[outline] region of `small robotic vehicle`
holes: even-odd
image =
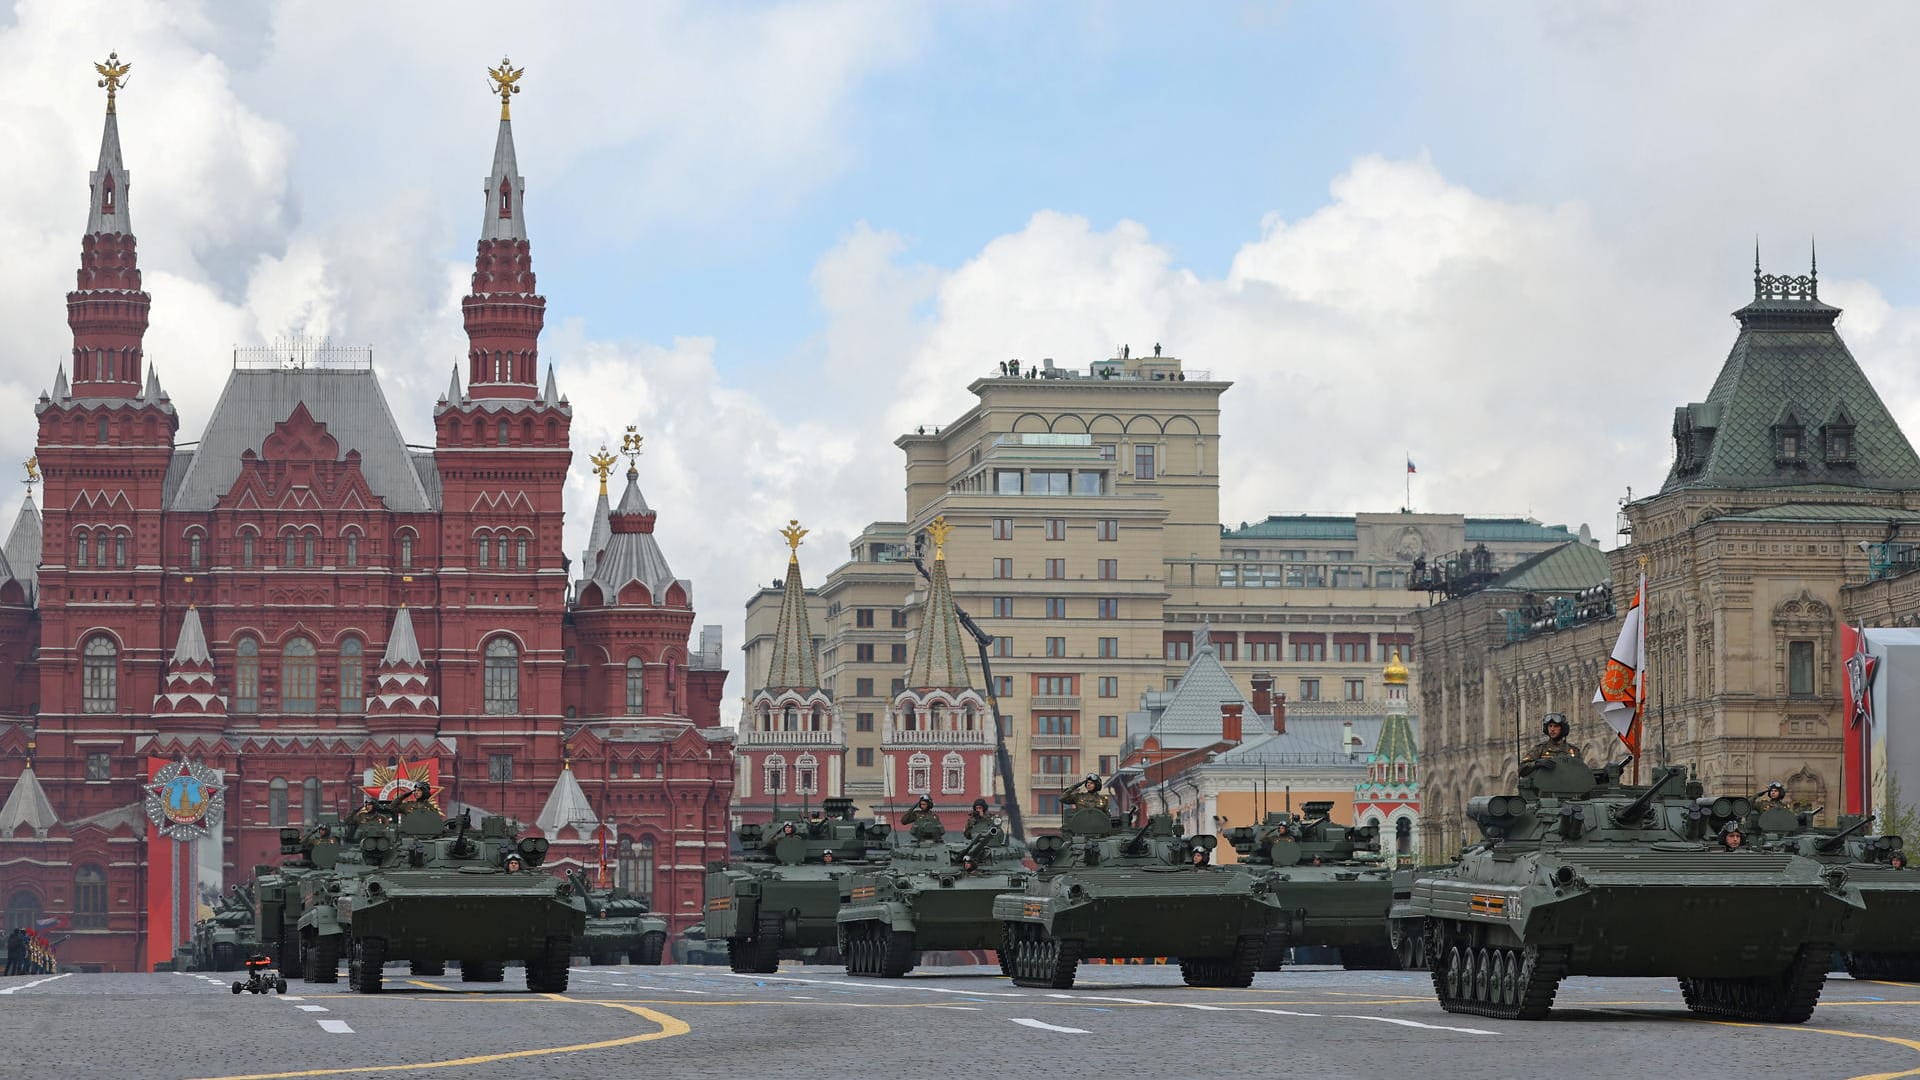
[[[255,954],[248,957],[244,964],[249,977],[244,981],[237,981],[231,984],[231,992],[236,995],[246,992],[261,994],[273,993],[284,994],[287,989],[287,981],[274,965],[275,961],[269,955]]]

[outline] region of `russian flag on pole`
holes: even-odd
[[[1645,704],[1645,681],[1646,655],[1644,605],[1646,582],[1644,573],[1640,576],[1638,589],[1593,699],[1594,704],[1600,706],[1601,714],[1631,754],[1639,756]]]
[[[1406,462],[1406,472],[1409,474],[1416,474],[1417,470],[1414,462],[1409,457]]]

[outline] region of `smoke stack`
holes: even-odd
[[[1350,755],[1356,752],[1358,739],[1354,732],[1354,726],[1351,720],[1343,721],[1343,751]]]
[[[1286,721],[1287,701],[1286,696],[1283,692],[1275,694],[1272,713],[1274,730],[1276,734],[1286,734]]]
[[[1253,692],[1251,702],[1254,712],[1261,717],[1272,715],[1274,676],[1269,672],[1261,671],[1253,674],[1251,682]]]
[[[1221,702],[1222,741],[1238,744],[1242,739],[1242,715],[1244,707],[1241,703]]]

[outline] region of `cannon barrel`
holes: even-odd
[[[1671,781],[1682,774],[1682,769],[1669,767],[1664,770],[1663,775],[1650,786],[1647,791],[1626,806],[1615,810],[1612,816],[1615,822],[1623,826],[1631,826],[1640,821],[1654,801]]]
[[[977,861],[982,858],[986,850],[1002,834],[998,826],[990,826],[985,830],[972,838],[958,854],[957,859],[962,860],[971,858]]]
[[[1816,843],[1816,850],[1822,853],[1832,853],[1839,849],[1847,838],[1864,829],[1876,819],[1877,815],[1868,814],[1834,835],[1823,839]]]

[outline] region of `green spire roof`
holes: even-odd
[[[962,689],[971,688],[966,659],[966,648],[969,638],[960,625],[952,594],[943,552],[937,552],[933,563],[931,589],[906,682],[908,690]]]
[[[1382,762],[1406,761],[1410,763],[1418,761],[1418,747],[1408,716],[1404,711],[1390,710],[1385,716],[1370,760]]]
[[[819,689],[820,683],[812,641],[805,591],[796,553],[788,563],[781,609],[773,642],[772,652],[764,689]]]
[[[1834,328],[1840,309],[1818,301],[1817,268],[1807,276],[1762,275],[1756,258],[1754,300],[1734,313],[1742,328],[1706,400],[1677,408],[1674,421],[1675,461],[1661,492],[1693,488],[1742,490],[1819,485],[1886,490],[1920,489],[1920,459]]]

